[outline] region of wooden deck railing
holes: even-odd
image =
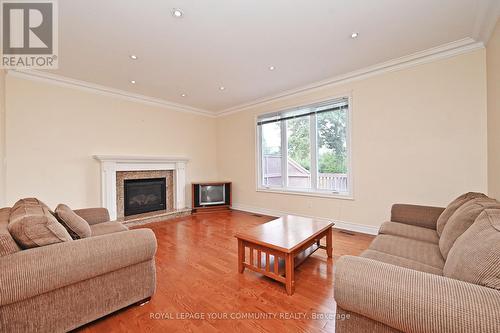
[[[318,176],[318,188],[323,189],[334,190],[340,192],[348,192],[348,178],[347,174],[333,173],[319,173]]]
[[[344,192],[348,192],[348,175],[344,173],[318,173],[318,189],[331,191]],[[282,183],[281,177],[282,173],[281,168],[281,156],[277,155],[265,155],[263,163],[263,172],[264,184],[274,186],[278,185]],[[298,163],[289,158],[288,161],[288,173],[290,186],[297,188],[310,188],[311,184],[311,175],[309,171],[302,167],[298,166]]]

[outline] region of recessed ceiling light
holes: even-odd
[[[181,94],[182,97],[186,97],[187,95],[184,93]]]
[[[275,66],[269,66],[269,70],[273,71],[274,69],[275,71]]]
[[[130,54],[130,58],[133,60],[137,60],[139,58],[137,56],[132,54],[131,56]]]
[[[225,90],[225,87],[224,86],[220,86],[219,89],[219,90],[223,91],[221,90]]]
[[[358,37],[359,35],[359,33],[355,32],[354,31],[351,35],[351,38],[354,39]]]
[[[130,83],[132,84],[136,84],[136,81],[135,80],[131,80]]]
[[[172,11],[172,15],[177,18],[181,18],[183,15],[183,14],[182,10],[175,8]]]

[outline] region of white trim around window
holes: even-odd
[[[257,115],[254,123],[256,131],[255,142],[256,174],[256,191],[261,192],[276,193],[317,197],[324,197],[351,200],[355,199],[353,195],[352,139],[352,112],[353,108],[352,97],[349,93],[341,96],[331,98],[319,101],[306,105],[292,107],[276,112]],[[347,191],[343,192],[328,190],[318,189],[318,151],[317,138],[318,140],[316,113],[312,113],[310,120],[310,177],[311,183],[310,188],[300,188],[288,186],[288,150],[286,121],[280,121],[281,154],[286,154],[287,158],[281,158],[281,184],[277,185],[263,185],[263,174],[262,137],[261,126],[258,125],[261,120],[267,117],[283,117],[283,115],[295,110],[306,109],[313,109],[319,105],[326,105],[343,99],[347,101],[347,127],[346,132],[347,160],[346,164],[347,168]]]

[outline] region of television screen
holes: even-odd
[[[200,205],[208,205],[225,204],[225,185],[201,185],[199,194],[200,198]]]

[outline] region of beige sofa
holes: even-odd
[[[429,332],[450,333],[471,332],[500,333],[500,203],[481,194],[468,192],[455,200],[446,208],[440,208],[397,204],[392,207],[391,221],[382,224],[379,234],[368,249],[360,257],[342,256],[335,265],[334,294],[340,319],[336,320],[336,332]]]
[[[109,222],[109,215],[106,209],[100,208],[76,210],[77,214],[90,224],[91,237],[75,240],[71,239],[44,246],[22,249],[9,232],[9,222],[23,213],[25,219],[36,221],[47,220],[54,221],[48,214],[46,208],[31,205],[19,207],[17,203],[16,213],[10,208],[0,209],[0,332],[60,332],[69,331],[127,306],[150,298],[155,293],[155,254],[157,245],[154,233],[149,229],[130,230],[119,222]]]

